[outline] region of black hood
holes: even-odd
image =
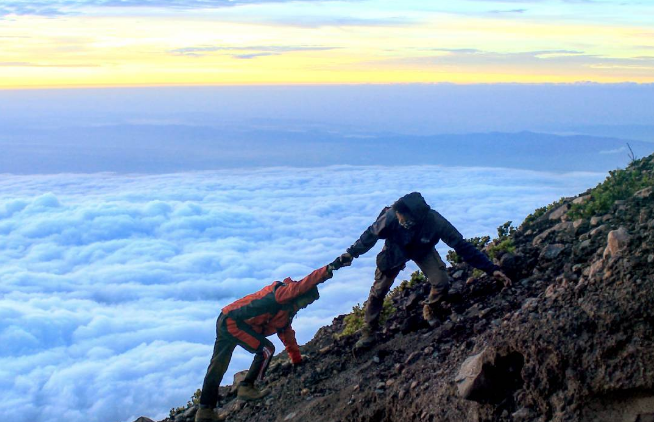
[[[413,192],[402,197],[393,205],[393,209],[401,214],[410,214],[413,218],[419,222],[423,221],[430,211],[430,207],[419,192]]]

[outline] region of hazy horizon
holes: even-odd
[[[417,84],[393,85],[221,87],[0,91],[0,173],[37,174],[114,172],[123,173],[169,173],[230,168],[305,167],[336,165],[425,165],[503,167],[563,172],[576,171],[606,171],[629,164],[628,142],[637,157],[654,152],[654,85],[620,84],[529,85],[507,84],[483,85]]]

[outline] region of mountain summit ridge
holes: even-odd
[[[360,322],[355,308],[352,314],[337,316],[331,325],[323,327],[300,351],[308,359],[299,367],[292,367],[284,351],[274,358],[264,384],[273,391],[267,399],[253,403],[238,402],[233,386],[220,387],[220,411],[231,421],[393,422],[414,421],[562,421],[654,421],[654,154],[634,162],[624,170],[613,171],[604,183],[575,197],[567,198],[537,210],[516,229],[507,224],[499,228],[497,240],[475,239],[515,282],[512,287],[503,289],[487,275],[481,275],[466,263],[456,263],[448,269],[452,282],[451,296],[440,312],[441,325],[432,329],[420,316],[421,303],[428,295],[429,285],[419,272],[396,287],[387,299],[386,320],[373,348],[354,354],[352,348],[359,335],[353,333]],[[197,406],[192,399],[186,406],[174,410],[163,422],[192,422]]]

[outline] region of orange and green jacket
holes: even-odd
[[[264,336],[268,336],[276,333],[284,345],[293,364],[301,363],[301,356],[291,323],[294,316],[298,310],[294,303],[295,299],[306,293],[312,288],[333,276],[326,266],[316,270],[298,282],[287,277],[283,282],[276,281],[257,292],[244,297],[223,308],[222,312],[225,317],[228,331],[254,349],[258,349],[261,342],[241,328],[245,323],[249,329]]]

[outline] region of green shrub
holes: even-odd
[[[407,288],[412,287],[420,283],[426,282],[427,280],[423,273],[419,271],[414,271],[411,275],[410,280],[404,280],[385,297],[382,310],[380,317],[380,324],[384,325],[388,318],[396,312],[396,309],[393,305],[392,298]],[[335,335],[336,338],[340,338],[354,334],[364,326],[365,322],[365,310],[366,302],[363,306],[358,304],[353,307],[352,312],[344,317],[344,329]]]
[[[418,271],[414,271],[411,275],[410,280],[403,280],[400,285],[391,291],[391,297],[397,293],[414,286],[419,283],[426,282],[426,278],[422,272]]]
[[[470,243],[478,249],[480,250],[487,246],[491,241],[490,236],[485,236],[481,237],[477,237],[466,239],[465,240]],[[453,264],[462,263],[463,260],[454,250],[449,250],[446,256],[446,260]]]
[[[476,279],[479,278],[480,278],[486,274],[485,272],[479,269],[475,268],[472,273],[472,277]]]
[[[500,251],[515,252],[515,246],[511,238],[517,230],[517,228],[511,225],[513,221],[508,221],[497,228],[498,238],[493,240],[493,244],[488,249],[488,253],[491,259],[494,259]],[[484,249],[491,241],[490,236],[484,236],[465,239],[479,250]],[[451,264],[455,264],[463,262],[463,260],[455,251],[451,250],[447,253],[446,258]]]
[[[634,160],[625,170],[614,170],[609,172],[609,176],[601,183],[596,187],[590,191],[590,198],[584,204],[572,204],[571,208],[568,212],[568,216],[572,219],[583,218],[589,218],[595,215],[599,215],[607,213],[615,201],[629,198],[637,191],[650,186],[654,186],[654,160],[651,156],[638,160]]]
[[[508,237],[498,243],[491,246],[487,249],[490,258],[495,259],[500,251],[508,252],[511,253],[515,252],[516,247],[515,246],[512,238],[508,238]]]
[[[364,305],[357,304],[353,308],[351,313],[345,316],[344,321],[344,329],[335,335],[337,339],[355,334],[358,331],[365,325],[365,310],[366,302]],[[392,303],[391,296],[389,293],[384,300],[382,310],[379,321],[381,325],[385,324],[389,317],[394,314],[396,310]]]
[[[175,415],[176,415],[183,412],[192,407],[199,404],[200,397],[202,392],[201,389],[197,389],[186,405],[186,407],[182,407],[172,408],[171,409],[169,413],[169,419],[173,419]]]
[[[516,232],[517,228],[511,225],[513,221],[507,221],[502,225],[497,228],[498,238],[498,240],[502,241],[513,235]]]
[[[537,209],[531,214],[526,217],[521,226],[523,228],[528,226],[532,224],[539,218],[551,210],[562,205],[565,200],[563,197],[558,200],[544,207],[541,207]]]

